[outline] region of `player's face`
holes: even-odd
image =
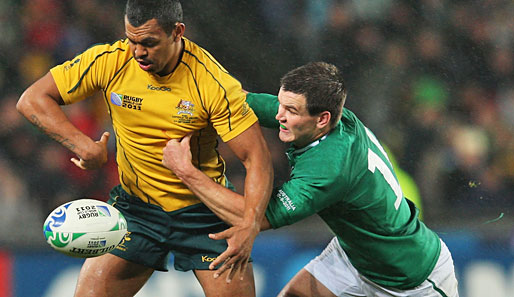
[[[171,34],[168,36],[155,19],[150,20],[138,27],[132,26],[125,16],[125,32],[129,41],[130,49],[134,58],[142,70],[162,76],[171,73],[177,64],[182,48],[182,43],[181,38],[184,32],[185,25],[179,22]]]
[[[291,143],[300,148],[305,146],[312,142],[319,137],[321,131],[317,124],[319,120],[319,116],[312,116],[307,112],[306,100],[305,96],[280,89],[278,96],[278,99],[280,104],[276,118],[280,124],[279,136],[280,140],[287,143]]]

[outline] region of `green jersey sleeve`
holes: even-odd
[[[260,125],[267,128],[278,128],[279,124],[275,117],[278,111],[279,102],[278,101],[278,97],[273,95],[268,94],[256,93],[248,93],[246,99],[247,102],[254,111],[257,116],[259,120]]]
[[[279,228],[279,227],[292,224],[328,208],[332,205],[341,201],[341,189],[344,189],[346,181],[340,176],[343,171],[339,162],[332,162],[325,160],[327,156],[326,151],[322,148],[329,145],[325,140],[321,140],[314,143],[319,149],[305,151],[300,153],[291,149],[288,151],[288,155],[292,169],[290,179],[279,188],[275,189],[269,203],[266,214],[268,220],[273,228]],[[343,146],[339,152],[333,152],[336,154],[340,154],[346,150]]]

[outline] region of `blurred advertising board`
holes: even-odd
[[[72,296],[79,271],[83,260],[64,256],[48,248],[40,250],[0,251],[0,297],[65,297]],[[506,244],[479,241],[472,234],[461,232],[457,233],[440,233],[452,252],[459,281],[461,297],[514,297],[514,254],[511,248]],[[262,233],[256,241],[253,254],[257,296],[262,297],[276,296],[280,290],[294,274],[313,258],[319,254],[328,242],[307,243],[282,234]],[[145,286],[136,296],[141,297],[167,296],[182,297],[195,297],[204,296],[201,289],[192,273],[179,272],[172,269],[168,273],[156,272]]]

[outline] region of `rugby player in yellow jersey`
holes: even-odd
[[[185,271],[193,270],[207,296],[255,296],[252,266],[248,262],[255,237],[258,233],[271,192],[273,175],[270,156],[255,115],[246,102],[241,86],[208,52],[184,37],[185,26],[182,22],[181,2],[174,0],[153,1],[127,0],[125,23],[126,39],[105,45],[95,45],[72,59],[53,68],[24,92],[16,107],[30,122],[77,155],[71,160],[81,169],[97,169],[107,161],[107,131],[96,142],[72,125],[58,105],[77,103],[98,91],[102,91],[111,119],[116,139],[117,157],[120,185],[111,190],[109,202],[119,209],[127,219],[129,232],[123,242],[111,253],[86,260],[81,270],[74,296],[134,296],[155,270],[166,271],[170,253],[174,254],[174,269]],[[172,171],[162,165],[162,151],[169,139],[180,138],[193,131],[192,148],[195,166],[217,183],[226,187],[231,187],[225,176],[225,163],[216,150],[218,136],[225,141],[246,168],[245,195],[245,219],[230,228],[210,211],[182,182]],[[233,267],[226,278],[214,278],[208,266],[222,253],[225,267]],[[207,236],[225,230],[230,234],[224,242],[211,239]],[[228,282],[237,274],[241,281]]]

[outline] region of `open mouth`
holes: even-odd
[[[286,127],[282,124],[280,124],[280,128],[284,130],[288,130],[287,127]]]
[[[139,65],[142,70],[147,71],[151,68],[152,63],[151,63],[147,61],[137,61]]]

